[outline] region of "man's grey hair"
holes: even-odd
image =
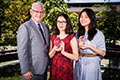
[[[34,2],[33,4],[32,2],[32,7],[30,8],[35,9],[33,8],[37,5],[40,5],[44,10],[44,7],[42,3],[40,2]]]

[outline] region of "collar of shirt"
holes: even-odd
[[[33,20],[37,27],[39,27],[38,24],[40,24],[40,26],[44,32],[44,30],[43,27],[40,21],[39,23],[37,22],[32,18],[31,19]]]

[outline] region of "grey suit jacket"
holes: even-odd
[[[44,44],[43,38],[41,33],[40,32],[38,28],[32,19],[30,19],[30,20],[21,25],[18,30],[17,37],[17,47],[19,62],[20,60],[21,72],[22,74],[27,73],[25,72],[30,71],[34,74],[43,74],[45,71],[47,67],[48,63],[48,59],[49,45],[50,41],[49,30],[47,26],[43,23],[42,24],[44,31],[46,42],[46,44]]]

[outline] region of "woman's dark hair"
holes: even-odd
[[[61,13],[62,14],[58,14],[55,20],[55,26],[54,30],[55,32],[54,33],[58,35],[59,35],[60,32],[57,26],[57,21],[58,17],[60,17],[61,16],[65,18],[66,22],[66,28],[65,33],[68,34],[72,34],[73,32],[72,24],[70,19],[67,14]]]
[[[81,25],[80,20],[81,14],[84,12],[86,12],[91,22],[90,21],[88,32],[88,40],[90,40],[91,41],[97,32],[96,27],[96,20],[95,13],[92,9],[87,8],[83,9],[80,13],[79,16],[78,20],[79,18],[78,22],[79,20],[78,27],[79,25],[77,36],[78,39],[80,35],[81,36],[85,34],[85,30],[84,26]]]

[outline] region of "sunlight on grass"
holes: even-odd
[[[12,77],[0,77],[0,80],[21,80],[21,75],[16,75]]]
[[[22,80],[21,75],[17,75],[17,73],[15,76],[11,77],[0,77],[0,80]],[[49,80],[49,78],[50,72],[48,72],[47,80]]]

